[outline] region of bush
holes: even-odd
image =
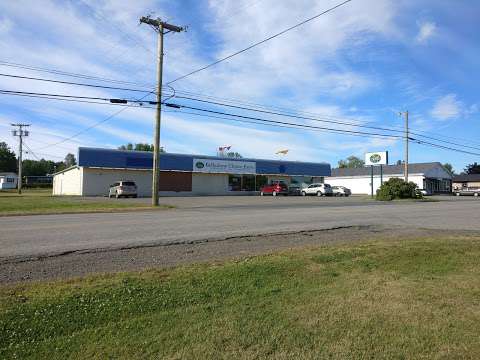
[[[417,185],[412,182],[406,182],[402,179],[398,178],[392,178],[387,181],[377,190],[376,199],[384,201],[390,201],[396,199],[408,199],[421,197],[421,194],[417,193]]]

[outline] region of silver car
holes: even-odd
[[[329,184],[319,183],[314,183],[305,188],[303,188],[301,194],[304,196],[310,195],[323,196],[329,196],[333,195],[331,186]]]
[[[351,195],[351,190],[343,186],[332,186],[333,195],[336,196],[343,196],[347,197]]]
[[[118,198],[123,197],[132,197],[136,198],[137,196],[137,185],[132,181],[118,181],[111,185],[110,184],[108,196],[109,198],[114,197]]]

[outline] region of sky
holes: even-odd
[[[480,108],[478,63],[480,59],[480,4],[474,0],[409,0],[354,0],[343,6],[285,34],[210,68],[170,84],[179,96],[186,90],[198,98],[233,104],[259,104],[309,118],[292,118],[225,107],[174,97],[169,102],[216,111],[324,127],[370,132],[375,130],[325,122],[330,121],[393,129],[392,134],[401,134],[404,122],[399,113],[408,110],[411,132],[456,144],[436,143],[480,154]],[[139,25],[139,17],[149,15],[187,28],[186,32],[166,34],[164,44],[163,84],[263,39],[338,4],[340,0],[176,0],[39,0],[0,1],[0,73],[132,88],[153,91],[156,81],[156,33],[147,24]],[[163,108],[160,144],[169,152],[214,155],[219,146],[227,145],[245,157],[336,163],[351,155],[363,158],[365,152],[389,150],[390,164],[404,158],[402,139],[357,136],[262,125],[189,114],[192,110]],[[12,123],[31,123],[25,157],[61,160],[69,152],[76,153],[79,146],[115,148],[125,143],[152,143],[155,109],[41,99],[0,94],[0,139],[16,151],[18,141],[10,133]],[[0,76],[0,89],[9,90],[97,97],[154,100],[153,94],[19,79]],[[458,173],[468,164],[480,160],[478,156],[410,142],[410,162],[448,161]],[[76,78],[6,66],[1,61],[135,83],[129,85]],[[288,155],[276,155],[281,149],[289,149]]]

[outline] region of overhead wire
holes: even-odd
[[[0,73],[0,76],[28,80],[41,81],[46,82],[63,84],[80,86],[98,88],[114,90],[118,90],[136,92],[141,92],[143,93],[148,92],[152,91],[138,89],[119,87],[100,85],[87,83],[83,83],[64,81],[52,79],[43,78],[35,77],[23,76],[11,74]]]
[[[319,17],[328,13],[352,1],[353,0],[347,0],[334,6],[301,22],[287,28],[279,32],[260,41],[254,43],[245,48],[235,52],[231,54],[190,72],[174,79],[166,83],[171,84],[175,82],[202,71],[218,64],[260,45],[269,41],[288,32],[318,18]]]
[[[13,68],[17,68],[27,70],[48,73],[62,76],[66,76],[75,78],[79,78],[98,81],[120,84],[134,85],[146,88],[151,90],[157,87],[153,84],[147,84],[136,82],[113,79],[98,76],[88,75],[60,70],[27,65],[16,63],[0,60],[0,66],[4,66]]]

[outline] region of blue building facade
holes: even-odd
[[[160,154],[160,171],[203,172],[198,169],[194,168],[194,159],[203,159],[215,161],[225,161],[241,163],[255,163],[255,174],[262,175],[276,175],[299,176],[324,177],[331,175],[331,166],[327,163],[322,163],[300,162],[275,160],[253,159],[243,158],[239,159],[215,157],[211,156],[167,153]],[[78,165],[82,167],[108,168],[117,169],[140,169],[151,170],[153,163],[153,155],[151,152],[118,150],[94,148],[88,148],[80,147],[78,153]]]
[[[330,165],[326,163],[316,163],[242,158],[236,159],[209,156],[166,153],[161,153],[160,158],[160,168],[159,187],[161,195],[180,195],[184,194],[205,195],[227,195],[256,194],[264,184],[279,180],[289,184],[296,184],[302,186],[315,182],[322,182],[324,177],[330,176],[331,172]],[[124,180],[134,181],[137,186],[139,196],[151,196],[153,154],[151,152],[131,151],[81,147],[78,151],[78,165],[54,175],[53,191],[55,195],[69,195],[100,196],[106,194],[111,184]]]

